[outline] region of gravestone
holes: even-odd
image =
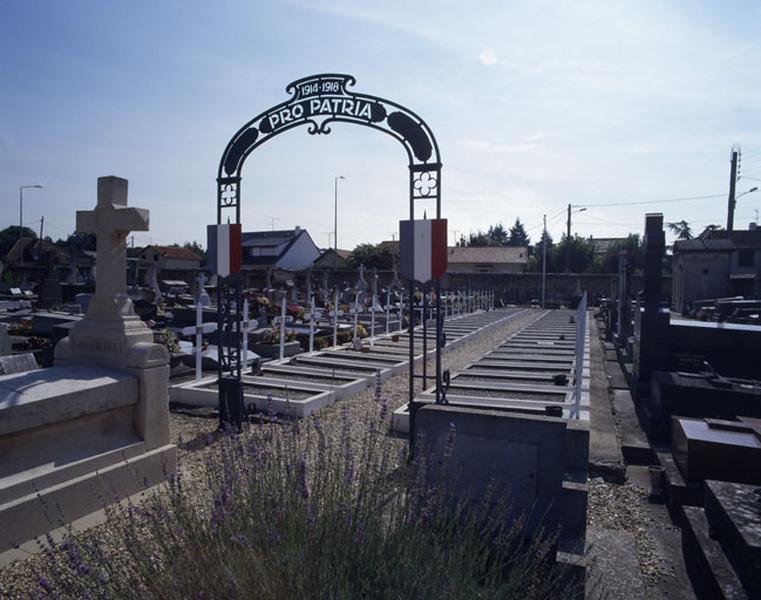
[[[366,292],[368,288],[368,285],[364,277],[364,265],[360,263],[359,269],[359,273],[357,282],[354,287],[361,293]]]
[[[618,285],[617,290],[616,332],[615,341],[619,348],[625,348],[628,339],[631,333],[631,321],[628,280],[627,274],[628,266],[628,259],[626,251],[620,251],[618,258],[618,274],[617,281]]]
[[[7,375],[31,371],[39,369],[39,367],[33,354],[30,353],[0,356],[0,375]]]
[[[656,370],[667,370],[669,363],[669,310],[663,306],[661,282],[663,259],[665,255],[665,235],[663,229],[663,215],[659,213],[646,214],[645,231],[643,242],[644,260],[643,287],[637,307],[633,351],[633,369],[635,382],[632,390],[636,403],[649,395],[652,372]]]
[[[0,356],[4,356],[12,354],[12,342],[8,333],[7,326],[6,324],[0,323]]]
[[[63,301],[62,287],[60,281],[56,278],[48,277],[43,280],[38,289],[38,306],[45,308],[60,305]]]
[[[0,508],[0,556],[20,543],[23,549],[37,549],[34,539],[60,524],[69,523],[159,483],[176,470],[176,447],[169,442],[168,405],[168,355],[165,346],[153,343],[153,334],[132,311],[132,302],[126,292],[126,238],[132,230],[148,230],[148,210],[127,207],[127,180],[114,177],[98,178],[98,201],[95,210],[77,212],[77,231],[97,233],[97,270],[95,291],[84,317],[71,327],[70,334],[55,346],[55,367],[39,369],[23,356],[4,357],[2,369],[18,371],[0,376]],[[54,507],[54,515],[48,514],[48,507]]]
[[[757,486],[715,481],[706,481],[705,514],[714,536],[717,540],[750,598],[761,598],[761,495]]]
[[[654,371],[651,380],[651,393],[645,404],[646,426],[650,435],[657,439],[668,439],[672,416],[699,418],[732,419],[738,416],[761,418],[761,386],[758,381],[738,379],[730,379],[707,373],[670,372]]]
[[[761,485],[761,437],[761,420],[748,418],[743,418],[739,421],[707,418],[699,419],[680,417],[672,417],[672,444],[674,460],[686,482],[701,482],[707,479]]]
[[[72,285],[79,285],[83,283],[83,279],[79,271],[77,262],[77,258],[76,249],[70,254],[69,267],[69,271],[66,277],[66,282]]]
[[[147,275],[147,284],[150,289],[154,292],[154,303],[158,304],[162,300],[163,296],[158,281],[159,267],[156,265],[152,265],[148,268]]]
[[[73,361],[84,361],[119,368],[126,368],[131,347],[140,343],[153,344],[153,334],[134,312],[132,301],[127,294],[126,275],[126,240],[130,231],[148,231],[149,216],[147,210],[127,206],[127,180],[115,177],[100,177],[98,181],[98,200],[96,208],[91,211],[77,211],[76,222],[78,232],[97,233],[97,272],[95,293],[89,303],[85,317],[73,328],[69,337],[69,359]]]
[[[86,314],[88,310],[90,301],[92,297],[92,293],[80,293],[75,295],[75,302],[79,307],[81,314]]]

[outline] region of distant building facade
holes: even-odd
[[[680,312],[685,312],[693,301],[734,296],[744,296],[750,298],[761,298],[761,230],[752,226],[750,230],[729,232],[722,230],[711,232],[710,237],[676,241],[673,248],[673,308]]]
[[[528,262],[528,248],[524,246],[498,246],[476,247],[450,247],[448,257],[448,272],[454,274],[501,273],[524,273]]]
[[[302,271],[312,267],[313,263],[320,257],[320,251],[306,230],[297,226],[292,230],[246,232],[242,233],[242,269],[252,271],[261,271],[277,269],[291,271]]]
[[[149,245],[141,250],[138,254],[138,258],[140,262],[140,266],[148,268],[154,265],[158,266],[162,271],[180,271],[187,270],[191,271],[200,269],[202,258],[188,248],[173,246],[163,246]]]

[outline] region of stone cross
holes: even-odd
[[[149,210],[127,206],[128,180],[113,176],[98,177],[96,209],[89,211],[77,211],[76,220],[77,232],[95,233],[97,238],[97,256],[96,291],[90,306],[90,311],[96,311],[100,317],[117,316],[132,314],[132,304],[126,293],[126,240],[130,231],[147,231],[149,224]]]

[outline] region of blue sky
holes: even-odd
[[[508,227],[518,215],[536,239],[545,213],[555,238],[564,230],[564,206],[659,200],[727,193],[730,149],[737,142],[744,151],[739,193],[761,181],[761,5],[756,2],[602,2],[598,1],[452,2],[210,2],[206,1],[128,2],[0,0],[0,227],[18,223],[18,185],[40,183],[46,189],[25,191],[24,222],[33,228],[44,214],[46,233],[57,239],[73,231],[75,210],[94,206],[97,176],[115,174],[130,180],[130,204],[151,209],[151,232],[135,234],[136,245],[205,239],[205,225],[214,220],[216,170],[224,146],[241,125],[263,110],[287,98],[286,84],[319,71],[352,73],[358,80],[354,90],[393,99],[423,116],[438,138],[443,164],[443,210],[452,231],[471,232],[501,220]],[[363,127],[337,125],[330,136],[310,136],[301,128],[277,137],[250,156],[243,171],[243,229],[267,229],[273,216],[276,228],[306,226],[318,245],[326,246],[333,227],[333,177],[343,174],[339,199],[339,246],[389,239],[407,210],[407,157],[398,142]],[[696,228],[726,221],[726,197],[713,199],[618,207],[594,206],[574,217],[574,231],[599,238],[641,231],[645,211],[662,211],[667,221],[686,219]],[[761,192],[740,198],[735,223],[745,228],[761,207]]]

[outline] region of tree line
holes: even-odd
[[[636,270],[641,269],[641,259],[640,255],[641,241],[639,234],[633,234],[607,245],[600,251],[592,238],[585,238],[577,234],[572,236],[569,243],[564,233],[556,244],[551,235],[543,232],[538,241],[533,244],[522,222],[518,217],[509,229],[501,223],[490,225],[486,231],[479,230],[466,236],[461,235],[456,244],[457,247],[489,247],[500,246],[527,247],[529,256],[525,272],[542,272],[543,247],[546,245],[547,272],[554,273],[565,272],[570,245],[570,271],[574,273],[616,273],[618,269],[618,258],[620,250],[626,251],[631,265]],[[367,243],[356,246],[348,263],[355,268],[362,264],[367,268],[391,269],[396,258],[387,244],[376,244]]]

